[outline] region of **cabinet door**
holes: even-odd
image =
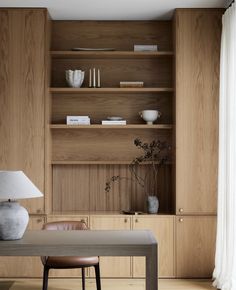
[[[222,9],[177,9],[175,17],[176,45],[176,210],[177,214],[211,214],[216,212],[217,174],[218,150],[218,120],[219,76],[220,49]]]
[[[26,277],[24,278],[42,277],[43,270],[43,266],[41,262],[40,257],[0,257],[0,277],[3,278],[8,278],[12,277],[17,278],[21,278]],[[45,218],[41,216],[33,216],[35,217],[30,217],[28,228],[30,230],[40,230],[45,222]]]
[[[215,241],[216,237],[216,217],[212,216],[196,216],[192,217],[186,216],[176,217],[176,254],[177,276],[179,278],[192,278],[196,277],[199,278],[212,277],[212,274],[214,267]]]
[[[131,257],[100,257],[100,261],[101,277],[131,277]],[[90,228],[94,230],[131,230],[131,218],[126,216],[90,216]],[[94,272],[92,271],[90,276],[94,276]]]
[[[0,105],[1,109],[0,120],[0,166],[1,170],[23,170],[27,176],[31,179],[40,190],[44,193],[44,108],[45,86],[45,20],[46,10],[42,9],[0,9],[0,50],[1,54],[0,71]],[[22,204],[27,208],[30,213],[44,213],[44,198],[35,198],[22,201]]]
[[[85,215],[63,215],[59,215],[53,216],[53,215],[47,217],[47,222],[69,221],[85,221],[85,222],[89,227],[89,217]],[[55,269],[50,270],[50,277],[80,277],[81,275],[81,269]],[[88,276],[88,269],[85,269],[86,276]]]
[[[133,230],[140,230],[144,229],[151,230],[155,236],[158,242],[158,267],[159,271],[158,276],[161,277],[175,277],[174,256],[175,258],[174,251],[174,216],[145,216],[141,217],[133,218]],[[145,277],[145,257],[133,257],[133,273],[134,277]]]

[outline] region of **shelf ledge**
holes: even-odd
[[[170,57],[174,55],[173,51],[150,51],[152,52],[144,51],[139,52],[135,51],[51,51],[51,57],[55,59],[108,59],[146,59],[164,57]]]
[[[156,124],[152,125],[140,124],[120,125],[102,125],[98,124],[88,125],[75,125],[57,124],[53,124],[49,125],[51,129],[123,129],[121,130],[130,129],[172,129],[172,125],[168,124]]]
[[[152,88],[154,87],[146,88],[116,88],[118,87],[110,88],[64,88],[52,87],[51,89],[50,87],[50,92],[56,94],[64,94],[62,93],[71,94],[90,94],[94,93],[97,94],[116,93],[155,93],[168,92],[172,92],[175,90],[172,88],[168,88],[170,87],[164,88]]]

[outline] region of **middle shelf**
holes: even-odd
[[[173,126],[170,124],[156,124],[152,125],[140,124],[120,125],[103,125],[99,124],[87,125],[75,125],[57,124],[51,124],[50,127],[52,129],[172,129]]]

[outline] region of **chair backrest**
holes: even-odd
[[[84,221],[57,221],[59,222],[55,222],[45,223],[42,228],[44,230],[79,230],[87,230],[89,229]]]

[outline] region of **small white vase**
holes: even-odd
[[[83,83],[84,79],[85,72],[80,70],[66,70],[66,78],[67,84],[71,87],[77,88],[81,87],[82,83]]]
[[[147,198],[147,210],[149,214],[156,214],[158,213],[159,205],[159,201],[157,197],[156,196],[152,196],[150,194]]]

